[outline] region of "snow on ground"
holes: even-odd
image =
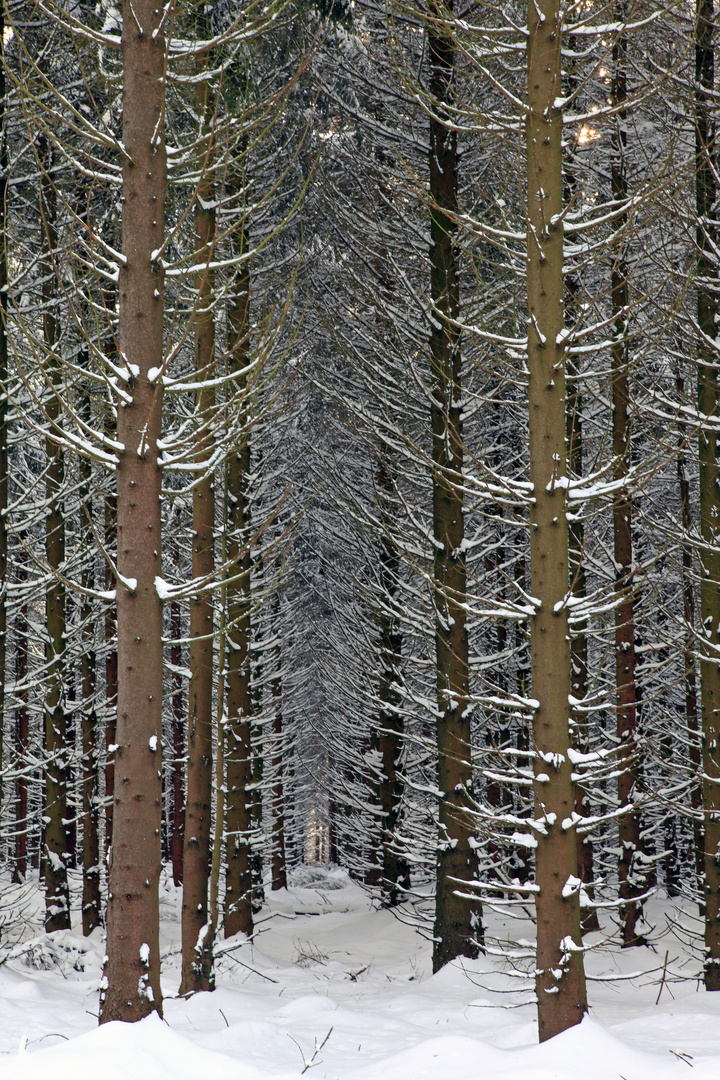
[[[649,947],[621,952],[602,947],[588,956],[590,1015],[579,1026],[538,1047],[535,1010],[523,983],[504,960],[486,958],[454,964],[432,977],[429,945],[417,932],[390,913],[373,909],[366,895],[341,873],[307,869],[300,872],[294,888],[271,896],[253,943],[240,939],[220,943],[217,991],[184,1000],[175,997],[179,980],[179,891],[164,883],[161,904],[165,1023],[154,1016],[136,1025],[110,1024],[98,1029],[96,1018],[103,945],[100,931],[87,940],[74,933],[40,934],[40,893],[29,885],[20,890],[0,881],[0,1080],[225,1080],[288,1080],[306,1074],[314,1080],[684,1080],[720,1080],[720,994],[706,994],[688,975],[698,972],[698,961],[688,956],[681,928],[669,926],[670,905],[653,901],[650,921],[657,927]],[[489,918],[494,936],[532,938],[532,926],[514,922],[511,932],[499,914]],[[608,983],[593,981],[600,974],[636,977]],[[17,933],[16,905],[23,906],[24,931]]]

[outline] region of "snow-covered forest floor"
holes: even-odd
[[[174,997],[179,981],[181,892],[165,881],[160,895],[165,1024],[154,1017],[134,1025],[110,1024],[98,1030],[96,1017],[103,951],[101,933],[85,940],[78,932],[41,933],[41,894],[29,884],[20,888],[0,881],[0,1077],[4,1080],[287,1080],[306,1074],[316,1080],[667,1080],[718,1080],[720,1076],[720,997],[698,988],[698,956],[690,956],[678,918],[689,927],[693,909],[678,917],[677,902],[651,901],[648,916],[655,927],[650,946],[622,952],[602,946],[588,955],[590,1014],[583,1024],[538,1047],[535,1012],[526,984],[504,959],[488,957],[453,965],[431,976],[429,943],[390,912],[373,909],[366,895],[340,872],[305,867],[296,873],[292,889],[274,894],[259,918],[255,941],[220,941],[216,991],[184,1000]],[[494,938],[531,938],[532,928],[512,920],[512,933],[497,913],[487,917]],[[531,971],[531,960],[517,961]],[[616,981],[594,981],[607,974]]]

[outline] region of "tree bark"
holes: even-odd
[[[114,803],[114,780],[115,768],[113,747],[115,743],[117,716],[118,663],[117,654],[117,607],[114,601],[106,606],[104,624],[106,656],[105,661],[105,679],[106,683],[105,706],[105,748],[106,754],[105,777],[105,851],[109,852],[112,842]],[[106,498],[104,510],[104,543],[106,551],[111,554],[116,551],[117,527],[117,495],[111,492]],[[114,589],[116,584],[112,568],[107,565],[106,576],[106,589],[110,591]],[[112,435],[116,436],[116,428],[113,424]]]
[[[638,856],[642,854],[639,812],[634,806],[638,780],[636,656],[632,524],[632,497],[625,484],[629,470],[630,438],[631,433],[628,330],[629,294],[623,239],[614,252],[611,274],[611,298],[615,335],[612,347],[612,422],[614,479],[621,484],[613,499],[613,526],[616,606],[615,611],[615,649],[618,758],[618,803],[625,812],[618,820],[620,855],[618,867],[622,947],[644,944],[644,938],[638,935],[637,926],[643,908],[637,898],[642,895],[644,882],[638,867]],[[612,138],[611,187],[614,203],[618,207],[627,201],[628,187],[625,163],[626,132],[624,128],[626,113],[622,106],[626,99],[626,42],[623,34],[618,34],[613,50],[612,102],[620,108]],[[618,228],[626,224],[627,216],[623,211],[618,218]],[[617,7],[619,22],[626,17],[621,7]]]
[[[406,862],[398,850],[396,836],[403,790],[400,762],[402,747],[403,723],[400,704],[400,693],[402,636],[395,611],[400,565],[399,553],[389,536],[383,533],[380,539],[380,602],[381,606],[379,626],[380,642],[380,680],[378,689],[379,711],[378,715],[380,770],[379,799],[381,815],[381,839],[382,901],[384,907],[395,907],[401,900],[402,883],[407,871]],[[381,520],[389,528],[395,508],[395,476],[387,448],[382,451],[375,474]]]
[[[249,410],[245,402],[242,407],[240,443],[228,462],[228,499],[230,507],[228,555],[234,569],[227,585],[228,620],[227,625],[227,741],[226,745],[227,779],[226,817],[227,857],[224,931],[227,938],[241,932],[250,935],[253,929],[251,852],[250,847],[251,822],[250,787],[252,779],[250,653],[251,564],[249,544],[250,518],[247,487],[250,470]],[[239,268],[228,312],[231,363],[237,374],[235,389],[241,396],[248,393],[245,370],[249,354],[249,319],[251,278],[249,264],[246,260]],[[236,255],[246,255],[248,248],[246,225],[243,218],[236,228]]]
[[[272,838],[271,891],[287,888],[286,848],[285,841],[284,740],[282,702],[282,654],[280,612],[281,600],[279,590],[273,596],[273,629],[277,642],[274,652],[275,670],[271,689],[274,712],[273,723],[273,748],[272,765],[273,775],[272,798]]]
[[[457,136],[449,121],[448,107],[453,97],[455,53],[451,34],[442,32],[441,12],[452,8],[433,4],[431,10],[436,19],[427,26],[432,110],[430,117],[430,259],[432,312],[431,351],[431,397],[433,521],[435,550],[433,572],[436,612],[437,730],[438,784],[440,797],[433,958],[433,971],[459,956],[476,957],[482,936],[480,904],[460,894],[472,892],[471,882],[476,878],[476,858],[471,842],[475,834],[469,806],[471,792],[469,672],[466,620],[466,563],[464,547],[463,467],[464,451],[461,412],[461,344],[457,322],[460,302],[457,241],[458,185]]]
[[[693,525],[691,506],[690,486],[687,478],[685,457],[688,443],[686,427],[683,423],[678,426],[678,449],[676,461],[683,533],[681,573],[685,635],[683,646],[684,693],[686,722],[688,734],[690,762],[695,774],[690,790],[690,802],[693,812],[693,843],[695,872],[701,895],[700,908],[700,917],[704,919],[704,901],[702,897],[702,886],[704,867],[704,830],[702,816],[702,795],[700,737],[698,718],[697,662],[695,643],[697,639],[696,618],[696,603],[693,585],[694,576],[693,549],[688,541]],[[684,389],[684,380],[678,373],[677,382],[678,400],[682,400]]]
[[[572,697],[574,702],[572,730],[574,746],[582,753],[589,752],[589,731],[586,716],[578,706],[586,699],[588,691],[588,667],[587,618],[575,622],[570,644]],[[568,384],[567,393],[566,417],[569,477],[576,478],[582,477],[583,460],[582,399],[576,380]],[[584,522],[575,514],[568,529],[570,588],[574,599],[583,601],[587,594],[584,559],[585,537]],[[577,852],[578,874],[589,900],[594,898],[594,865],[592,840],[577,833]],[[591,810],[586,790],[578,782],[575,787],[575,812],[582,818],[590,817]],[[582,912],[581,925],[583,933],[600,930],[597,912],[591,909]],[[577,380],[579,372],[568,356],[568,373]]]
[[[211,593],[205,589],[190,599],[190,680],[188,694],[188,743],[187,796],[184,821],[181,995],[211,990],[213,986],[213,946],[208,918],[208,883],[209,879],[212,794],[213,622],[214,610]],[[199,384],[213,377],[215,361],[214,276],[210,266],[214,251],[216,222],[214,203],[215,185],[210,171],[204,168],[198,186],[195,224],[197,249],[196,262],[202,267],[197,276],[197,294],[195,314],[195,378]],[[210,385],[197,391],[196,414],[199,429],[195,459],[200,473],[193,488],[193,519],[192,574],[195,581],[208,583],[214,571],[214,532],[215,504],[213,475],[207,464],[212,454],[211,428],[216,395]],[[212,138],[208,127],[212,121],[213,101],[208,80],[198,83],[196,105],[208,141]],[[197,60],[199,74],[203,75],[206,59],[205,54]],[[211,157],[211,147],[205,152]]]
[[[562,182],[562,114],[555,101],[562,98],[561,64],[562,16],[558,0],[531,0],[528,6],[527,97],[526,129],[527,161],[527,260],[530,476],[534,498],[530,510],[531,592],[537,605],[531,621],[532,693],[536,703],[533,731],[535,757],[536,881],[537,946],[536,985],[540,1041],[544,1041],[581,1020],[586,1008],[586,994],[580,942],[579,881],[577,875],[577,845],[573,816],[575,801],[569,756],[571,669],[567,600],[569,579],[565,427],[565,378],[563,285]]]
[[[66,824],[67,812],[67,724],[63,688],[63,672],[66,626],[65,587],[56,575],[65,560],[65,529],[62,497],[65,470],[63,449],[51,437],[56,433],[61,410],[57,392],[60,376],[56,352],[57,336],[55,267],[54,256],[56,245],[56,196],[52,174],[53,156],[44,137],[40,137],[43,298],[43,333],[49,394],[46,410],[49,433],[45,439],[46,467],[46,500],[45,543],[46,559],[52,575],[46,591],[46,680],[44,719],[45,752],[44,861],[45,898],[46,907],[45,928],[48,932],[70,928],[70,901],[67,875],[68,839]]]
[[[113,838],[110,865],[106,973],[108,985],[102,997],[100,1021],[136,1021],[154,1011],[162,1012],[159,945],[159,897],[161,806],[162,607],[155,580],[161,573],[161,475],[157,446],[162,420],[162,380],[156,376],[163,363],[163,276],[160,262],[152,256],[163,242],[166,165],[164,133],[165,85],[165,41],[161,25],[164,10],[151,0],[135,0],[131,8],[126,7],[122,30],[123,76],[122,261],[119,272],[119,347],[128,371],[127,391],[133,399],[118,410],[118,441],[123,447],[117,466],[117,545],[118,691]]]
[[[698,262],[696,279],[698,336],[699,506],[701,539],[700,610],[702,629],[699,638],[701,697],[702,797],[704,820],[704,874],[705,938],[704,981],[706,990],[720,991],[720,668],[717,658],[720,647],[720,471],[718,467],[719,447],[716,422],[719,401],[717,353],[712,343],[716,340],[718,310],[716,253],[718,236],[715,220],[718,191],[717,179],[716,134],[712,116],[714,108],[714,0],[697,0],[695,30],[695,77],[696,197]]]
[[[0,64],[0,807],[3,801],[4,746],[5,712],[5,690],[7,679],[7,597],[8,575],[8,536],[7,517],[9,490],[8,427],[8,402],[7,393],[9,372],[8,366],[7,317],[7,243],[6,224],[8,167],[6,128],[6,80],[3,60]],[[0,48],[4,49],[5,7],[0,12]]]
[[[582,705],[588,695],[588,619],[574,620],[571,637],[572,737],[576,749],[583,753],[589,752],[589,726]],[[569,478],[578,480],[583,475],[583,400],[579,382],[580,372],[573,356],[568,352],[566,387],[566,431]],[[585,523],[578,513],[570,519],[568,532],[570,588],[574,601],[584,602],[587,595],[585,564]],[[594,899],[594,884],[593,847],[591,839],[577,831],[578,873],[588,899]],[[565,325],[571,330],[581,316],[580,284],[576,273],[565,275]],[[577,197],[580,191],[572,158],[564,170],[564,192],[566,203]],[[578,782],[575,787],[575,810],[580,818],[590,817],[591,810],[587,790]],[[581,912],[582,933],[600,930],[597,911],[590,909]],[[566,80],[569,93],[577,90],[577,78],[574,74]]]
[[[98,729],[95,705],[96,679],[95,626],[91,598],[84,594],[81,607],[81,632],[83,644],[81,666],[82,692],[82,807],[83,829],[83,884],[82,917],[83,935],[89,935],[101,922],[99,819],[99,778]],[[81,573],[81,581],[84,588],[91,589],[94,583],[92,560],[94,552],[92,523],[91,466],[90,461],[82,457],[80,464],[82,483],[80,494],[80,535],[82,548],[90,556]],[[82,390],[80,406],[84,420],[89,424],[91,420],[89,394]]]
[[[252,887],[251,901],[253,916],[260,912],[264,903],[263,836],[263,783],[265,772],[264,726],[261,720],[262,714],[263,698],[262,655],[259,651],[251,659],[251,684],[253,688],[253,718],[251,724],[252,770],[250,850]],[[256,564],[260,582],[264,580],[263,558],[262,553]],[[255,464],[257,470],[258,464],[256,459]]]
[[[13,872],[13,883],[24,882],[27,873],[28,809],[28,781],[27,777],[29,734],[28,688],[26,683],[28,672],[28,603],[26,593],[21,601],[15,626],[15,638],[16,644],[15,665],[16,696],[20,703],[15,711],[15,755],[17,774],[15,785],[15,856]],[[18,584],[23,584],[27,579],[27,572],[24,565],[25,557],[22,551],[19,556],[22,561],[17,573]]]
[[[170,851],[172,864],[173,880],[176,887],[183,883],[184,818],[185,814],[184,801],[185,722],[186,715],[183,706],[183,677],[179,670],[182,663],[182,648],[180,641],[182,634],[181,611],[179,601],[172,601],[170,607],[170,632],[173,643],[171,647],[171,663],[174,669],[173,676],[172,711],[172,742],[173,750],[171,796],[171,834]]]

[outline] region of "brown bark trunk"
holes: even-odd
[[[170,613],[171,637],[174,643],[171,647],[171,663],[175,669],[173,674],[172,713],[172,740],[173,750],[171,796],[172,800],[172,816],[170,849],[174,884],[178,887],[183,883],[184,813],[184,800],[185,719],[186,715],[183,706],[183,677],[179,670],[182,664],[182,648],[179,641],[182,635],[181,610],[179,602],[173,600]]]
[[[473,821],[469,809],[471,795],[469,671],[465,606],[466,598],[466,574],[462,480],[464,450],[461,415],[461,346],[457,322],[460,302],[457,247],[458,179],[457,137],[447,118],[453,92],[455,56],[452,38],[442,33],[441,9],[431,5],[438,20],[427,27],[433,113],[430,117],[430,263],[433,324],[430,338],[432,401],[431,407],[434,558],[433,577],[436,612],[435,635],[438,709],[437,724],[438,784],[440,792],[433,964],[434,972],[457,956],[476,957],[482,936],[480,903],[460,894],[471,892],[476,873]]]
[[[640,813],[633,807],[638,782],[636,652],[635,634],[632,523],[632,502],[629,490],[624,486],[617,491],[613,500],[614,561],[616,571],[615,646],[618,759],[618,801],[625,812],[618,820],[620,855],[618,870],[622,943],[625,948],[645,942],[636,929],[642,913],[642,905],[637,899],[643,892],[644,881],[636,861],[641,852]],[[611,274],[611,300],[614,318],[615,342],[612,347],[612,419],[614,479],[623,484],[628,474],[631,430],[628,333],[629,293],[623,240],[615,251]],[[612,141],[611,187],[616,206],[627,200],[628,191],[625,164],[625,110],[621,107]],[[612,101],[618,107],[626,100],[626,43],[623,35],[618,35],[613,51]],[[620,228],[626,223],[624,212],[617,223]],[[620,21],[625,17],[621,8],[618,12]]]
[[[81,608],[82,639],[83,645],[81,666],[82,692],[82,771],[83,865],[82,925],[84,935],[89,935],[101,922],[99,820],[99,788],[98,727],[95,707],[96,675],[95,632],[92,603],[88,596],[84,596]],[[91,467],[89,460],[81,459],[80,466],[82,481],[80,500],[81,512],[80,533],[82,549],[92,557],[94,548],[92,524]],[[81,580],[84,588],[91,589],[94,583],[92,561],[82,569]],[[89,395],[83,390],[80,405],[84,421],[91,422]]]
[[[717,197],[716,134],[712,117],[714,106],[714,0],[697,0],[695,32],[695,85],[697,246],[698,250],[697,283],[698,357],[699,469],[699,510],[702,545],[700,549],[700,602],[702,630],[699,636],[701,691],[702,802],[704,815],[704,873],[705,937],[704,981],[706,990],[720,991],[720,667],[717,661],[720,638],[720,481],[718,437],[715,428],[719,401],[717,356],[713,344],[717,335],[716,263],[717,229],[714,223]],[[702,422],[705,417],[710,421],[706,427]]]
[[[46,680],[44,718],[45,755],[44,860],[45,899],[46,906],[45,928],[48,932],[70,928],[70,901],[67,875],[68,839],[66,826],[67,808],[67,726],[63,690],[63,663],[66,627],[65,588],[59,578],[53,577],[46,591]],[[60,377],[55,350],[57,336],[54,250],[56,246],[56,197],[52,174],[53,158],[45,139],[41,137],[40,152],[42,165],[41,192],[42,263],[43,275],[43,335],[46,354],[50,397],[46,406],[46,415],[50,432],[54,434],[60,415],[60,405],[55,393]],[[47,562],[51,572],[57,572],[65,561],[65,531],[62,498],[64,479],[64,454],[50,436],[45,439],[46,465],[46,501],[45,546]]]
[[[213,605],[211,593],[205,590],[190,599],[190,680],[188,694],[188,757],[183,862],[182,957],[181,995],[211,990],[213,986],[213,946],[208,915],[213,748],[212,734],[213,658]],[[204,266],[197,276],[197,294],[195,314],[195,378],[199,382],[213,378],[215,361],[214,300],[214,275],[209,265],[214,253],[216,218],[214,206],[214,181],[206,172],[198,184],[198,203],[195,222],[197,242],[196,262]],[[206,583],[211,579],[215,565],[214,546],[215,505],[213,475],[206,464],[212,455],[212,428],[215,399],[214,390],[207,386],[197,392],[196,414],[199,428],[195,458],[200,474],[193,489],[193,520],[192,573],[195,580]],[[208,126],[212,121],[213,104],[208,81],[198,85],[196,106],[209,138]],[[204,72],[205,55],[198,59],[199,74]]]
[[[251,758],[250,613],[250,524],[247,487],[250,470],[250,445],[248,429],[249,410],[244,403],[242,432],[238,449],[231,454],[228,464],[228,493],[230,508],[228,554],[233,566],[233,573],[227,585],[228,620],[227,687],[227,740],[226,744],[227,780],[226,816],[227,857],[224,931],[226,938],[240,932],[250,935],[253,929],[251,852],[250,847],[252,762]],[[249,265],[245,261],[239,270],[228,313],[232,366],[237,373],[236,392],[241,395],[247,392],[247,379],[244,372],[249,352],[249,312],[251,279]],[[236,255],[244,255],[249,247],[244,219],[236,229]]]
[[[532,693],[536,703],[533,730],[535,757],[536,880],[537,948],[536,971],[539,1035],[542,1042],[580,1021],[587,1007],[580,939],[580,920],[577,869],[577,843],[573,818],[575,799],[569,757],[571,670],[567,600],[569,580],[565,428],[565,359],[563,343],[563,234],[558,220],[562,210],[562,115],[555,102],[562,97],[561,67],[562,17],[558,0],[531,0],[528,6],[527,97],[526,132],[527,164],[527,259],[530,476],[534,497],[530,512],[531,592],[537,604],[531,623]]]
[[[165,84],[165,41],[160,24],[164,11],[149,0],[135,0],[123,21],[123,170],[122,261],[119,278],[119,347],[128,371],[127,391],[133,399],[118,411],[118,440],[123,447],[117,466],[117,545],[118,691],[113,838],[110,865],[106,972],[108,983],[101,1002],[101,1023],[113,1020],[134,1021],[162,1008],[159,972],[159,898],[161,806],[162,607],[155,580],[161,573],[161,477],[157,446],[162,420],[162,381],[155,375],[163,361],[163,278],[161,266],[151,255],[163,242],[166,163],[164,132]]]

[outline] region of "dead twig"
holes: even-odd
[[[320,1044],[315,1037],[315,1041],[314,1049],[311,1056],[306,1058],[305,1053],[300,1045],[294,1037],[288,1033],[288,1036],[297,1047],[302,1057],[303,1063],[303,1067],[301,1073],[302,1076],[311,1068],[323,1062],[320,1060],[315,1061],[319,1054],[327,1043],[333,1031],[332,1025]]]

